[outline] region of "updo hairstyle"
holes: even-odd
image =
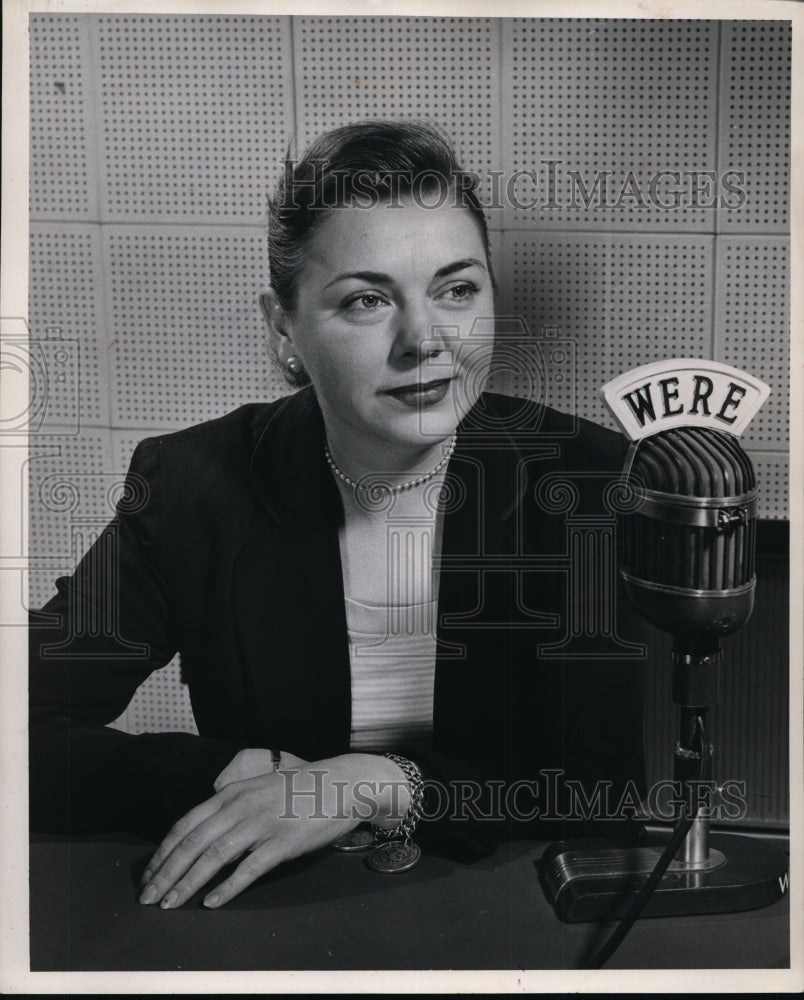
[[[432,123],[418,120],[369,120],[339,127],[322,135],[311,144],[298,162],[289,151],[284,162],[284,172],[269,203],[268,246],[271,284],[281,307],[292,314],[297,302],[299,276],[303,268],[309,241],[330,212],[347,207],[367,207],[381,203],[396,205],[410,198],[432,207],[451,198],[456,206],[466,208],[477,222],[492,279],[487,223],[476,192],[477,176],[460,168],[448,137]],[[306,372],[296,376],[284,371],[290,384],[300,386],[310,383]]]

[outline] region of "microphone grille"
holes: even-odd
[[[665,587],[699,591],[728,590],[746,585],[754,579],[756,479],[752,463],[734,436],[705,428],[682,427],[656,434],[639,442],[631,467],[632,480],[645,499],[638,511],[624,519],[625,571],[634,577]]]
[[[734,436],[718,431],[695,427],[684,427],[660,433],[642,440],[632,467],[646,488],[672,494],[704,498],[727,498],[747,494],[756,488],[756,480],[752,463]]]

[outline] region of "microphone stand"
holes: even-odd
[[[718,702],[721,653],[716,637],[675,637],[673,652],[673,699],[679,706],[679,738],[674,751],[674,785],[677,792],[675,834],[646,834],[637,846],[604,839],[554,842],[542,856],[542,875],[545,889],[560,918],[567,922],[610,920],[639,916],[664,916],[749,910],[773,903],[786,892],[788,884],[788,859],[782,852],[756,837],[709,831],[714,787],[711,778],[713,748],[705,734],[709,708]],[[628,913],[646,881],[664,863],[665,870],[636,913]],[[692,815],[692,823],[669,865],[663,856],[666,848]]]
[[[719,700],[719,678],[722,655],[717,639],[675,638],[672,651],[673,673],[673,700],[679,707],[679,738],[674,749],[674,779],[678,794],[676,826],[687,816],[695,814],[677,857],[680,862],[691,871],[700,871],[722,862],[722,855],[712,856],[709,845],[710,817],[713,795],[711,784],[707,784],[712,772],[713,745],[706,741],[703,752],[707,758],[702,760],[702,752],[696,749],[696,732],[699,722],[705,734],[709,710]],[[699,776],[707,776],[703,783]]]

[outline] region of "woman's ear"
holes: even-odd
[[[280,362],[284,364],[289,357],[297,353],[292,343],[287,313],[282,306],[274,289],[270,288],[259,295],[260,306],[268,328],[269,338],[272,350]]]

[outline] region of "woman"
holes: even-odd
[[[605,670],[550,651],[567,623],[564,511],[535,503],[534,484],[546,471],[581,472],[581,501],[591,476],[617,476],[624,452],[619,436],[548,410],[481,393],[490,362],[494,285],[485,219],[476,194],[442,134],[424,123],[369,122],[338,129],[317,140],[298,164],[289,163],[270,210],[271,289],[261,298],[273,348],[291,380],[309,386],[270,405],[249,405],[210,423],[141,443],[133,457],[127,495],[113,523],[33,624],[31,653],[32,817],[37,828],[74,830],[127,829],[162,840],[144,874],[141,902],[179,907],[233,861],[237,868],[203,897],[207,907],[221,906],[282,861],[331,843],[370,818],[379,841],[389,837],[407,846],[423,811],[422,776],[438,791],[461,786],[459,823],[420,822],[417,836],[469,858],[487,850],[488,828],[547,814],[533,784],[514,809],[486,808],[489,788],[557,773],[621,781],[642,750],[630,668],[612,662]],[[200,734],[125,734],[105,728],[123,709],[140,682],[179,651]]]

